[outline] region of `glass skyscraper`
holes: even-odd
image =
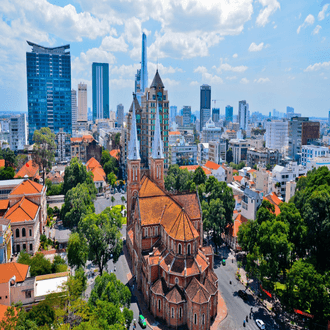
[[[65,133],[72,134],[71,95],[71,59],[70,52],[65,50],[70,49],[70,45],[51,48],[44,47],[28,41],[26,42],[32,47],[32,51],[26,53],[27,79],[28,118],[29,128],[29,143],[32,143],[33,133],[43,127],[49,127],[56,135],[62,127]]]
[[[202,131],[203,128],[208,120],[210,119],[211,115],[211,86],[204,84],[200,87],[200,130]]]
[[[226,122],[233,122],[233,107],[229,105],[227,105],[225,109],[225,118]]]
[[[95,122],[96,119],[109,119],[109,63],[97,63],[93,62],[92,65],[92,87],[93,109],[93,121]]]

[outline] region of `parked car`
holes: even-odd
[[[239,289],[238,294],[243,300],[247,300],[248,299],[248,295],[245,291],[241,290],[240,291]]]
[[[145,316],[139,315],[139,323],[143,329],[146,328],[147,325],[144,317]]]
[[[225,266],[226,264],[226,260],[224,259],[222,259],[222,265]]]
[[[265,324],[262,320],[258,319],[256,319],[256,323],[258,327],[259,328],[263,330],[264,328],[265,330]]]

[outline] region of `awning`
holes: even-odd
[[[260,286],[261,290],[267,294],[267,297],[268,295],[271,299],[272,298],[272,294],[267,291],[264,289],[263,288],[261,284]]]
[[[314,317],[315,316],[310,314],[297,309],[294,309],[294,312],[301,315],[308,317],[313,319]]]

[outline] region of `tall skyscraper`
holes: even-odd
[[[233,107],[229,105],[227,105],[225,109],[225,118],[226,122],[233,122]]]
[[[78,117],[77,121],[79,122],[84,121],[82,122],[87,122],[88,119],[87,114],[87,84],[80,83],[79,85],[78,83]]]
[[[211,115],[211,86],[204,84],[200,87],[200,130],[202,131],[203,128],[208,120],[210,119]]]
[[[183,126],[186,127],[184,126],[189,126],[191,123],[191,106],[183,106],[182,112],[183,118]]]
[[[239,101],[238,112],[238,116],[239,128],[245,130],[247,129],[247,127],[249,119],[249,104],[245,101],[247,100],[241,100],[243,101]]]
[[[140,93],[141,87],[141,69],[138,69],[136,74],[135,75],[135,94]]]
[[[147,60],[147,37],[145,33],[143,33],[142,36],[142,50],[141,69],[141,92],[144,93],[146,88],[148,87],[148,79]]]
[[[77,94],[76,90],[72,89],[71,92],[71,100],[72,118],[72,128],[73,130],[77,128],[78,111],[77,102]]]
[[[170,120],[173,122],[175,122],[175,119],[177,115],[177,106],[170,106]]]
[[[71,59],[70,52],[65,51],[71,47],[68,45],[51,48],[44,47],[28,41],[26,42],[32,47],[32,51],[26,53],[27,81],[28,117],[29,127],[29,142],[32,143],[33,133],[43,127],[49,127],[56,135],[62,127],[65,133],[72,133],[71,93]]]
[[[9,137],[10,147],[11,151],[24,150],[24,146],[27,145],[28,131],[27,115],[25,113],[18,116],[14,116],[10,118],[9,127]]]
[[[289,106],[287,106],[286,111],[287,114],[292,113],[294,113],[294,108]]]
[[[220,118],[220,108],[213,108],[212,111],[212,121],[215,123],[219,122]]]
[[[93,108],[93,122],[97,119],[109,119],[109,63],[95,63],[95,61],[92,65],[92,86]]]
[[[119,127],[121,127],[123,125],[124,117],[124,106],[122,104],[118,104],[120,105],[117,105],[117,122]]]

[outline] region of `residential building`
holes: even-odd
[[[206,123],[204,129],[203,127],[202,136],[202,142],[204,143],[208,143],[211,141],[215,141],[220,140],[222,135],[223,129],[220,127],[216,127],[214,123],[210,117],[209,119]]]
[[[233,107],[229,105],[227,105],[225,109],[225,118],[226,122],[233,122]]]
[[[69,162],[71,158],[70,140],[70,136],[63,131],[63,129],[59,129],[61,130],[56,134],[56,142],[57,148],[55,154],[55,160],[60,163],[63,162]]]
[[[303,166],[307,166],[307,163],[309,163],[314,159],[318,157],[328,157],[329,155],[329,149],[328,147],[324,147],[311,145],[303,145],[301,148],[301,163]]]
[[[225,139],[229,140],[236,139],[237,139],[237,132],[234,130],[229,130],[229,129],[225,131],[226,132],[222,134],[222,138]]]
[[[214,256],[212,246],[203,246],[203,227],[201,210],[197,193],[177,194],[167,194],[164,188],[164,169],[163,140],[161,136],[159,111],[157,106],[154,138],[152,142],[152,153],[148,162],[149,168],[141,168],[136,117],[133,111],[127,166],[127,211],[126,244],[132,267],[132,275],[136,280],[137,289],[141,292],[153,316],[159,319],[168,326],[175,327],[181,327],[185,326],[189,329],[210,329],[211,322],[217,314],[218,292],[218,279],[213,270]]]
[[[9,180],[0,180],[0,203],[1,201],[2,200],[7,200],[9,195],[14,188],[24,181],[24,179],[13,179]]]
[[[185,140],[180,131],[172,131],[170,132],[169,133],[169,145],[184,144],[185,142]]]
[[[249,104],[245,101],[247,100],[242,100],[244,101],[239,101],[238,110],[238,118],[239,128],[245,130],[247,129],[247,127],[249,120]]]
[[[309,171],[315,168],[316,169],[320,168],[318,167],[326,166],[330,171],[330,156],[328,155],[329,156],[320,157],[316,157],[311,160],[307,162],[307,171]]]
[[[106,175],[102,167],[98,161],[93,157],[91,158],[90,158],[86,164],[86,168],[88,172],[89,171],[93,173],[93,181],[98,192],[102,192],[106,187]]]
[[[9,219],[5,219],[2,217],[3,215],[6,211],[8,207],[8,202],[7,200],[3,201],[1,199],[0,204],[0,210],[1,214],[0,223],[0,264],[5,263],[11,261],[13,253],[13,237],[11,228],[11,224]]]
[[[256,220],[256,213],[258,209],[262,203],[262,197],[258,192],[254,191],[249,188],[245,188],[244,193],[242,200],[242,204],[241,213],[245,218],[253,220]]]
[[[279,164],[281,157],[281,153],[277,150],[273,150],[266,148],[259,149],[255,148],[248,148],[247,155],[247,163],[246,161],[247,166],[253,167],[254,165],[258,165],[258,164],[266,166],[268,164],[272,166]]]
[[[233,162],[236,164],[240,163],[242,161],[246,161],[247,159],[248,142],[246,140],[242,139],[235,139],[229,141],[229,148],[233,149],[232,150],[233,156]]]
[[[198,165],[202,165],[206,163],[208,161],[209,147],[209,143],[200,143],[198,144],[198,148],[197,159]]]
[[[177,114],[177,106],[170,106],[170,118],[171,122],[175,122]]]
[[[181,127],[183,126],[183,116],[176,116],[175,119],[176,124]]]
[[[122,127],[124,120],[124,106],[122,104],[118,104],[120,105],[117,105],[117,119],[118,127]]]
[[[280,209],[280,205],[283,201],[280,199],[278,197],[273,191],[272,193],[268,194],[265,196],[263,196],[263,200],[266,200],[270,202],[274,207],[274,213],[272,210],[271,212],[277,216],[281,213]]]
[[[96,119],[109,119],[109,63],[97,63],[93,62],[92,65],[92,88],[93,110],[93,121],[95,122]]]
[[[94,136],[88,135],[84,135],[81,137],[75,137],[71,138],[71,158],[77,157],[78,159],[84,163],[87,163],[88,160],[93,157],[98,161],[100,162],[101,160],[102,148],[93,137]]]
[[[276,193],[277,193],[278,196],[281,195],[283,199],[284,200],[285,200],[286,194],[286,182],[292,181],[299,177],[299,176],[306,175],[307,173],[307,168],[301,165],[298,165],[297,162],[290,162],[290,163],[285,166],[285,167],[277,165],[274,168],[272,172],[272,191]]]
[[[261,191],[264,195],[268,194],[271,190],[271,172],[268,171],[267,172],[265,168],[260,168],[259,170],[255,172],[255,181],[256,185],[255,188],[257,191]]]
[[[246,139],[250,148],[260,149],[264,148],[264,140],[260,138],[248,138],[250,139]]]
[[[221,164],[225,162],[226,162],[226,158],[227,146],[226,141],[222,139],[218,139],[218,141],[209,141],[209,153],[208,157],[209,161],[213,162],[217,164]]]
[[[77,94],[76,90],[72,89],[71,90],[71,101],[72,119],[72,130],[78,129],[77,128],[78,113],[77,98]]]
[[[183,118],[183,126],[185,127],[190,125],[191,123],[191,106],[183,106],[182,116]]]
[[[191,145],[183,143],[184,144],[178,144],[170,145],[169,149],[170,163],[171,165],[178,164],[179,166],[188,165],[196,165],[197,163],[197,152],[198,148],[197,145]]]
[[[296,187],[297,183],[296,180],[294,180],[286,182],[286,187],[285,202],[288,203],[289,203],[290,199],[295,195]]]
[[[219,182],[228,182],[227,179],[227,175],[228,167],[226,172],[225,167],[223,167],[223,166],[211,161],[207,161],[203,167],[204,167],[211,171],[211,175],[215,177]]]
[[[211,117],[211,86],[204,84],[200,87],[200,131],[202,131],[207,122]]]
[[[288,155],[292,160],[296,159],[301,152],[301,146],[306,145],[310,142],[316,139],[319,139],[320,135],[320,122],[311,122],[308,117],[293,117],[289,122],[289,130],[288,139],[289,143],[288,148]]]
[[[58,133],[61,127],[65,133],[72,134],[71,93],[71,59],[70,52],[65,51],[71,47],[67,45],[51,48],[44,47],[31,42],[27,41],[28,45],[32,47],[32,51],[26,53],[27,85],[28,114],[29,132],[29,143],[32,144],[33,135],[34,131],[44,127],[49,127],[54,134]]]
[[[242,224],[247,222],[249,220],[240,213],[238,213],[237,211],[233,213],[233,223],[228,225],[225,229],[225,233],[223,235],[224,241],[235,251],[239,251],[242,249],[241,248],[238,243],[238,234],[239,228]]]
[[[36,163],[35,165],[32,160],[29,160],[28,162],[23,165],[15,175],[14,178],[18,178],[16,179],[22,178],[26,179],[37,180],[37,182],[40,178],[39,171],[39,167]]]
[[[276,149],[280,151],[283,155],[286,155],[288,151],[288,121],[282,120],[274,120],[270,121],[266,121],[265,126],[266,131],[265,136],[266,147],[270,149]]]
[[[87,84],[81,83],[79,84],[78,85],[78,117],[77,121],[80,122],[87,122],[88,118],[87,117]]]
[[[212,111],[212,121],[215,123],[219,122],[220,118],[220,108],[213,108]]]
[[[18,116],[14,116],[10,118],[9,131],[9,139],[10,149],[13,151],[24,150],[24,146],[28,144],[28,127],[27,118],[26,114],[22,114]]]

